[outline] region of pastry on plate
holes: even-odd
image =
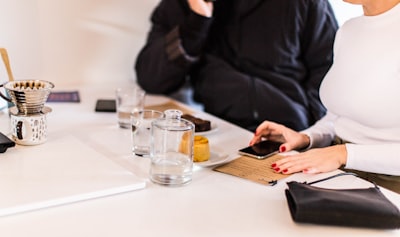
[[[193,150],[194,156],[193,161],[196,162],[201,162],[208,161],[210,157],[210,153],[209,142],[207,138],[203,136],[196,136],[198,135],[194,136],[194,152]]]
[[[203,132],[211,130],[211,122],[208,120],[202,119],[189,114],[184,114],[180,117],[187,120],[191,122],[195,125],[195,132]]]
[[[194,136],[193,145],[193,161],[195,162],[199,162],[208,161],[210,157],[210,153],[209,142],[207,138],[203,136],[197,135]],[[190,146],[188,146],[190,136],[189,133],[185,133],[182,138],[179,149],[181,153],[188,154],[191,152],[187,149],[190,149]]]

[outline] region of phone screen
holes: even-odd
[[[266,140],[239,150],[239,154],[246,155],[255,158],[260,159],[264,159],[274,154],[278,153],[279,149],[279,146],[283,143]]]
[[[96,103],[95,110],[97,112],[116,112],[116,101],[112,99],[98,99]]]

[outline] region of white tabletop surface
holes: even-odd
[[[54,110],[48,115],[49,142],[60,137],[70,137],[114,162],[146,184],[144,189],[17,214],[0,217],[0,235],[9,237],[14,236],[39,236],[43,237],[66,236],[193,236],[308,236],[352,236],[374,237],[381,236],[400,236],[400,230],[391,231],[299,224],[292,222],[284,193],[288,180],[306,181],[316,180],[331,174],[308,175],[295,174],[273,186],[267,186],[213,171],[208,167],[194,166],[193,182],[185,186],[172,188],[153,184],[148,179],[149,162],[147,158],[133,157],[130,148],[130,130],[117,128],[116,113],[100,113],[93,111],[97,98],[113,98],[114,88],[106,88],[80,87],[81,103],[46,103]],[[212,149],[228,154],[231,159],[238,157],[237,150],[247,145],[253,134],[247,131],[208,114],[198,112],[202,117],[210,120],[217,125],[218,131],[207,135]],[[0,155],[0,160],[22,150],[31,149],[33,153],[19,159],[27,159],[37,156],[54,156],[61,149],[48,151],[39,149],[41,145],[30,147],[16,145]],[[325,187],[367,187],[368,183],[353,177],[344,177],[324,182]],[[0,113],[0,131],[9,135],[9,119],[7,113]],[[169,100],[165,97],[148,95],[145,103],[156,104]],[[383,189],[387,197],[400,208],[400,195]],[[68,138],[65,145],[66,150],[75,148],[68,145]]]

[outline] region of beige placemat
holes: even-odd
[[[193,114],[193,111],[183,106],[176,102],[171,100],[172,101],[165,102],[167,103],[153,105],[145,106],[146,109],[149,109],[161,111],[163,112],[168,109],[176,109],[182,111],[183,114]]]
[[[213,170],[227,174],[239,177],[256,182],[261,184],[268,185],[274,185],[279,180],[287,177],[290,175],[287,175],[275,172],[271,167],[272,164],[283,157],[283,156],[277,154],[262,160],[257,159],[245,156],[242,156],[230,162],[220,166],[214,168]]]

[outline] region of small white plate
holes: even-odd
[[[209,135],[217,131],[218,129],[218,127],[216,123],[212,122],[211,123],[211,129],[207,131],[199,132],[195,132],[195,135],[200,135],[202,136]]]
[[[224,153],[217,152],[213,151],[210,151],[210,158],[208,161],[200,162],[194,162],[195,165],[203,167],[213,166],[216,165],[221,164],[227,161],[228,159],[228,154]]]

